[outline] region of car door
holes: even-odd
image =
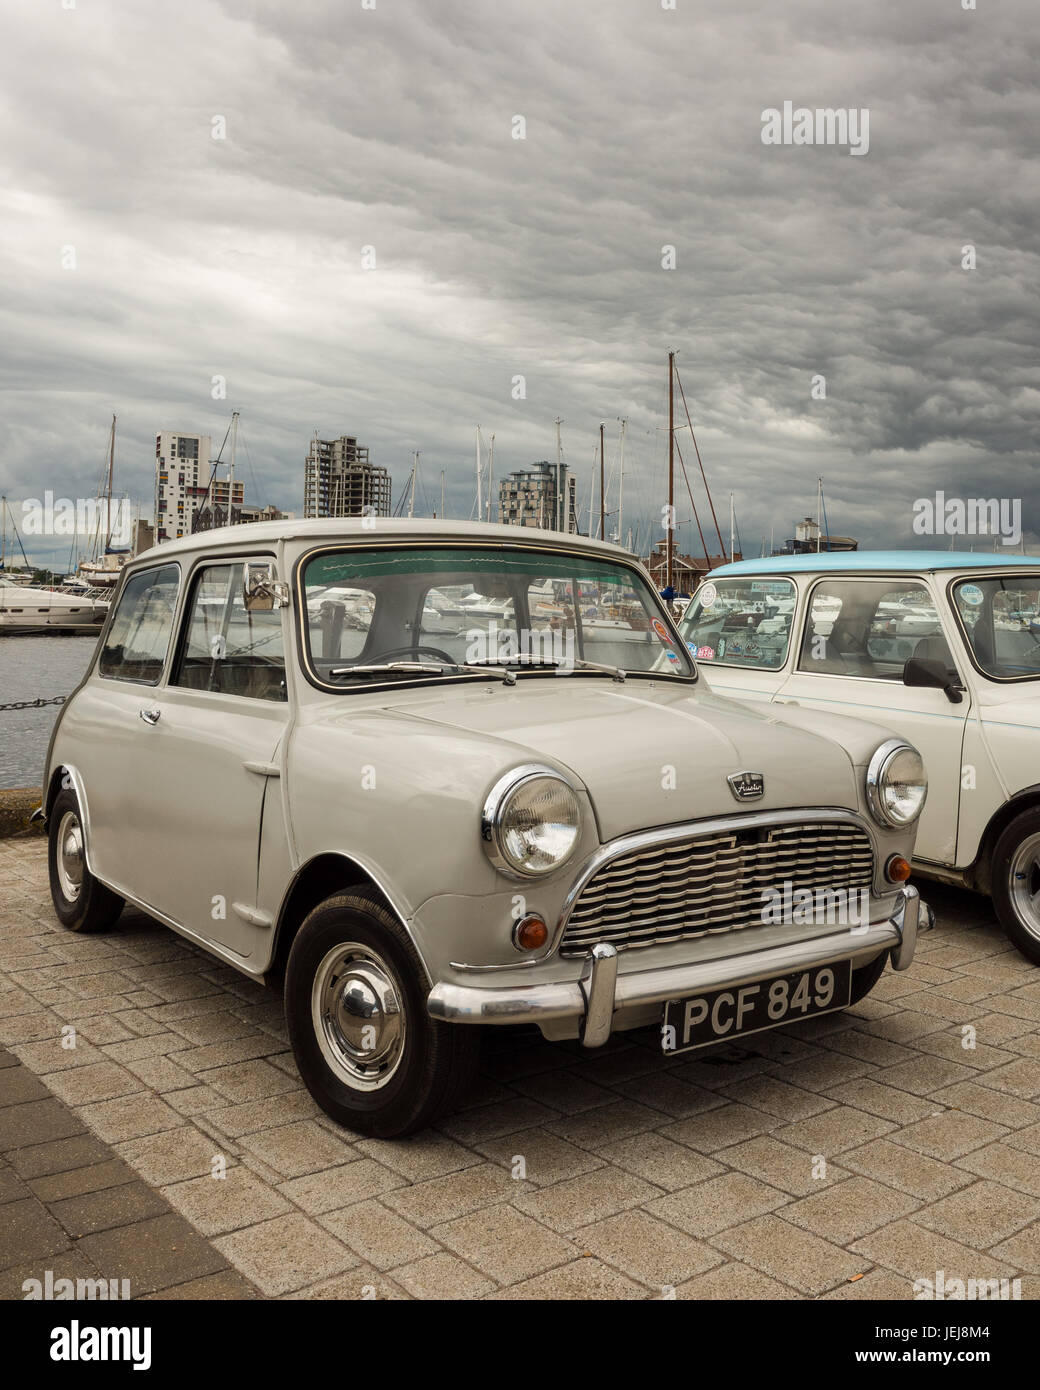
[[[959,671],[932,591],[925,579],[914,577],[863,577],[845,575],[819,579],[809,591],[800,645],[794,665],[776,699],[859,717],[888,727],[914,745],[924,758],[930,786],[916,841],[916,858],[949,865],[955,861],[964,731],[972,703],[964,673]],[[905,686],[902,681],[903,664],[911,655],[941,660],[964,688],[959,703],[953,703],[942,689]]]
[[[689,649],[707,675],[712,691],[741,699],[771,700],[782,685],[798,604],[798,593],[794,581],[785,577],[739,575],[708,580],[698,588],[679,625]]]
[[[59,726],[54,753],[56,763],[72,768],[78,780],[86,823],[89,861],[92,871],[122,895],[140,899],[140,845],[137,831],[143,822],[154,821],[161,812],[155,786],[142,760],[143,711],[153,705],[169,659],[181,581],[181,565],[168,562],[134,572],[121,586],[112,618],[88,679],[68,704]]]
[[[284,840],[279,759],[289,726],[283,609],[272,605],[262,610],[245,607],[242,559],[202,562],[190,577],[177,644],[168,679],[140,720],[141,765],[154,785],[158,812],[134,831],[140,849],[138,877],[148,903],[186,929],[241,957],[264,956],[274,923],[272,913],[257,902],[261,829]]]

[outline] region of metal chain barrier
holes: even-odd
[[[52,705],[60,705],[66,702],[67,696],[63,695],[54,697],[0,704],[0,712],[11,710],[18,710],[42,707]]]

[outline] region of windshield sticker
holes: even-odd
[[[672,638],[664,624],[659,618],[652,618],[652,627],[659,639],[667,646],[671,644]]]
[[[694,643],[687,644],[698,659],[705,660],[712,660],[715,656],[715,648],[709,645],[697,646]]]
[[[708,609],[714,606],[717,599],[717,589],[715,584],[709,582],[703,585],[698,594],[701,603],[702,609]]]
[[[971,606],[977,606],[983,603],[984,597],[982,589],[978,586],[974,584],[963,584],[958,591],[958,595],[963,602]]]

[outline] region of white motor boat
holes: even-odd
[[[87,628],[99,629],[107,614],[111,599],[99,598],[90,592],[79,594],[14,583],[0,575],[0,633],[36,631],[46,629]]]

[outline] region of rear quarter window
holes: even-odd
[[[178,565],[165,565],[136,574],[127,580],[118,599],[114,616],[99,656],[98,672],[102,677],[147,685],[157,685],[161,679],[172,635],[180,574]]]

